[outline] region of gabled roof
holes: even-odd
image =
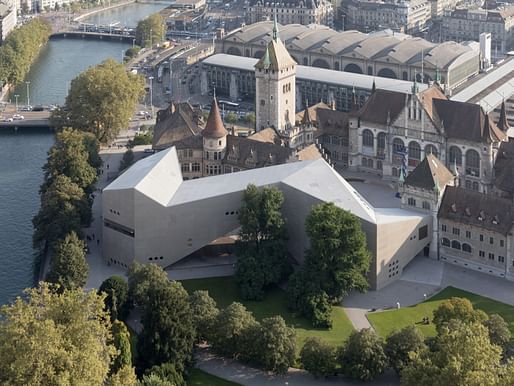
[[[441,188],[454,178],[452,174],[440,160],[432,154],[428,154],[425,158],[406,178],[404,184],[407,185],[429,190],[433,190],[436,185]]]
[[[494,142],[506,140],[506,134],[501,131],[487,114],[486,115],[480,105],[470,103],[439,99],[433,100],[435,114],[441,126],[444,126],[444,130],[449,138],[454,138],[477,142]]]
[[[387,90],[378,89],[373,93],[372,93],[357,114],[363,121],[387,125],[388,116],[391,121],[394,121],[405,107],[406,99],[406,94]]]
[[[506,235],[511,230],[514,219],[514,209],[510,200],[499,198],[495,196],[457,187],[448,186],[445,191],[439,210],[438,215],[439,219],[446,219],[457,222],[471,225]]]
[[[272,143],[259,141],[247,138],[229,135],[227,137],[227,145],[224,162],[227,164],[238,165],[243,168],[256,167],[262,167],[270,165],[283,164],[289,161],[295,154],[295,150],[287,147]],[[231,159],[231,154],[234,149],[237,156],[236,160]],[[250,165],[246,163],[250,161]]]
[[[170,147],[173,143],[197,134],[201,131],[199,123],[203,124],[200,112],[195,111],[187,101],[183,103],[171,103],[168,108],[158,111],[156,122],[154,129],[153,148],[158,150]]]
[[[202,137],[213,138],[220,138],[225,137],[228,133],[223,124],[216,99],[215,97],[211,105],[211,109],[204,129],[202,132]]]
[[[446,100],[448,99],[444,93],[438,85],[435,84],[427,89],[418,93],[417,96],[424,108],[428,116],[434,121],[433,108],[433,100],[437,99],[441,99]]]

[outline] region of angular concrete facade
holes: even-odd
[[[126,267],[134,260],[143,263],[152,262],[165,267],[176,262],[214,240],[235,230],[239,225],[237,217],[243,193],[249,183],[259,186],[274,186],[284,193],[283,215],[286,219],[289,238],[288,249],[299,263],[303,262],[304,252],[310,243],[305,233],[305,219],[313,206],[322,202],[332,202],[359,217],[373,258],[370,274],[370,284],[373,289],[379,289],[399,277],[406,264],[429,244],[432,232],[430,216],[401,209],[382,209],[373,207],[347,182],[323,160],[305,161],[192,180],[183,181],[175,148],[170,148],[138,162],[103,190],[103,255],[105,260]]]

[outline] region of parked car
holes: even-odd
[[[28,105],[26,106],[22,106],[18,109],[21,111],[32,111],[32,106]]]
[[[24,116],[19,114],[14,114],[12,118],[14,120],[23,120],[24,118]]]

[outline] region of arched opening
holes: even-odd
[[[461,250],[461,246],[460,242],[456,240],[452,240],[451,244],[451,248],[454,249]]]
[[[337,60],[334,64],[334,70],[338,71],[340,70],[340,66],[338,61]]]
[[[372,131],[368,129],[365,129],[362,134],[362,141],[363,147],[368,147],[373,148],[374,146],[374,137]]]
[[[404,80],[408,80],[408,73],[407,71],[403,71],[402,75],[402,79]]]
[[[395,72],[388,68],[383,68],[378,72],[377,76],[382,77],[394,79],[397,79],[397,76]]]
[[[437,149],[434,145],[428,144],[425,148],[425,157],[430,154],[435,155],[433,156],[438,157],[438,153]]]
[[[353,63],[349,63],[351,64],[346,65],[344,69],[345,72],[348,72],[361,74],[363,73],[361,67]]]
[[[227,51],[227,54],[232,55],[242,56],[242,54],[239,48],[235,47],[229,47]]]
[[[387,135],[383,132],[380,132],[377,136],[377,157],[384,159],[385,157],[386,136]]]
[[[469,244],[465,243],[462,244],[462,249],[463,251],[468,253],[472,253],[472,248]]]
[[[393,151],[392,160],[393,164],[401,165],[403,162],[405,150],[405,146],[403,141],[399,138],[395,138],[393,141]]]
[[[326,60],[317,58],[319,59],[315,59],[312,63],[312,66],[315,67],[321,68],[328,69],[330,68],[329,64]]]
[[[441,244],[444,246],[450,247],[450,243],[451,244],[449,239],[444,237],[441,240]]]
[[[457,147],[455,146],[451,146],[449,152],[449,158],[450,164],[452,164],[453,166],[454,163],[460,166],[461,164],[462,166],[462,154],[461,150]]]
[[[471,149],[466,152],[466,175],[474,176],[475,177],[479,177],[480,175],[480,157],[477,151]]]
[[[260,59],[261,58],[264,56],[264,51],[259,51],[261,50],[257,51],[254,54],[254,58]]]
[[[408,155],[409,157],[408,162],[409,166],[413,166],[414,167],[418,165],[421,159],[421,148],[419,144],[415,141],[411,141],[409,144],[408,149]]]

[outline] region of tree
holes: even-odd
[[[135,46],[130,48],[125,51],[125,56],[131,59],[137,56],[137,55],[141,49],[141,47],[139,46]]]
[[[89,266],[85,258],[85,254],[86,244],[78,237],[76,233],[72,231],[64,239],[57,242],[54,248],[54,253],[51,260],[51,265],[47,277],[47,281],[61,285],[61,289],[77,289],[85,286],[89,272]]]
[[[418,353],[426,349],[426,345],[424,343],[424,335],[414,326],[408,326],[399,331],[395,331],[387,337],[384,349],[385,353],[388,357],[389,365],[399,374],[405,366],[411,362],[412,353]]]
[[[92,291],[86,292],[81,289],[67,290],[60,294],[56,292],[54,287],[46,283],[41,283],[40,287],[26,290],[26,297],[17,299],[13,304],[1,307],[0,314],[0,384],[11,385],[40,385],[45,386],[71,384],[79,386],[103,385],[107,377],[111,360],[115,353],[115,349],[111,343],[110,321],[103,308],[103,298]]]
[[[157,43],[159,43],[164,39],[165,33],[165,25],[163,17],[158,13],[156,13],[149,16],[145,19],[139,21],[136,30],[136,44],[143,47],[150,47]]]
[[[256,346],[256,359],[262,365],[264,369],[280,374],[285,374],[294,363],[296,355],[296,333],[294,328],[288,327],[281,316],[274,316],[261,320],[257,342],[255,342]]]
[[[253,127],[254,127],[256,122],[256,118],[255,114],[247,114],[245,117],[245,119],[246,123]]]
[[[253,316],[241,303],[233,302],[226,308],[221,311],[216,319],[214,335],[212,339],[212,346],[215,351],[221,354],[236,357],[241,354],[247,357],[251,357],[249,345],[253,345],[256,343],[251,341],[259,325]]]
[[[263,300],[265,287],[279,282],[289,270],[289,265],[287,261],[285,246],[285,222],[281,213],[281,209],[283,202],[283,195],[278,189],[271,187],[260,189],[253,185],[249,185],[244,193],[239,214],[239,220],[241,225],[240,238],[236,243],[236,255],[238,256],[236,276],[243,299]]]
[[[132,148],[139,145],[151,145],[153,141],[153,135],[150,131],[146,133],[140,134],[136,134],[133,139],[129,140],[127,146],[127,147]]]
[[[111,368],[111,373],[114,374],[118,373],[121,369],[126,368],[130,368],[132,365],[132,356],[130,339],[130,335],[125,323],[115,320],[112,325],[112,331],[113,343],[117,351],[116,357],[115,355]]]
[[[387,358],[383,349],[383,342],[372,329],[363,329],[360,331],[355,331],[351,334],[343,348],[341,349],[339,358],[343,373],[349,377],[363,381],[369,381],[373,379],[384,371],[387,365]]]
[[[147,370],[147,375],[153,375],[158,376],[161,380],[170,382],[174,386],[186,386],[186,382],[185,382],[183,377],[180,372],[177,371],[175,367],[172,363],[165,363],[158,366],[153,366],[151,369]]]
[[[489,319],[484,322],[485,327],[488,329],[489,336],[491,343],[500,346],[504,351],[507,347],[507,346],[511,339],[511,333],[506,322],[500,315],[496,314],[489,315]]]
[[[312,208],[306,220],[306,231],[310,241],[310,248],[307,250],[304,265],[292,275],[288,289],[288,299],[290,307],[311,318],[316,326],[330,326],[329,316],[331,308],[331,304],[339,302],[351,290],[365,291],[368,286],[366,275],[371,263],[371,255],[367,249],[365,235],[361,229],[359,219],[354,215],[338,207],[332,203],[323,203]]]
[[[176,386],[175,384],[170,381],[163,379],[157,375],[155,374],[150,374],[148,375],[144,375],[140,382],[138,382],[137,386]]]
[[[450,322],[450,320],[454,319],[469,323],[479,322],[482,323],[489,317],[483,311],[474,309],[473,306],[469,300],[465,298],[452,297],[452,298],[445,301],[439,305],[437,309],[433,313],[434,316],[433,321],[438,331]]]
[[[119,167],[119,171],[121,172],[130,167],[134,162],[134,153],[132,149],[128,149],[124,154],[120,163]]]
[[[98,172],[102,166],[103,162],[99,154],[100,149],[99,142],[95,136],[91,133],[85,132],[83,134],[85,148],[88,153],[88,163]]]
[[[122,367],[118,372],[110,376],[105,385],[106,386],[135,386],[137,382],[137,378],[133,367]]]
[[[233,112],[230,112],[226,114],[225,119],[226,122],[231,124],[235,124],[238,120],[238,116]]]
[[[209,295],[208,291],[199,290],[193,292],[189,297],[189,301],[193,317],[193,321],[195,328],[197,341],[210,340],[213,334],[214,324],[220,310],[217,308],[216,301],[211,297]]]
[[[140,76],[126,71],[124,65],[109,59],[98,65],[90,68],[77,76],[71,83],[69,92],[65,102],[66,109],[52,113],[52,123],[60,127],[64,124],[80,130],[93,133],[100,143],[107,143],[114,139],[122,129],[127,127],[140,97],[144,95],[144,80]]]
[[[142,264],[134,262],[130,267],[127,273],[128,279],[129,295],[128,293],[129,302],[135,304],[133,305],[143,307],[150,302],[149,298],[151,294],[149,293],[152,286],[165,286],[169,281],[165,271],[159,266],[155,264]]]
[[[166,283],[156,282],[149,283],[147,301],[142,304],[143,308],[141,320],[143,328],[139,336],[137,347],[141,366],[144,369],[167,362],[173,363],[178,371],[182,372],[191,360],[195,334],[192,314],[188,299],[188,295],[180,283],[167,281]]]
[[[327,377],[336,373],[336,355],[334,347],[331,346],[317,337],[309,337],[305,342],[300,353],[300,360],[303,368],[317,378],[320,377]]]
[[[129,310],[128,297],[128,284],[126,280],[120,276],[114,275],[103,281],[99,289],[100,294],[102,292],[106,294],[105,301],[105,305],[111,316],[111,320],[118,320],[116,319],[125,320]]]
[[[490,342],[487,329],[479,322],[466,322],[456,319],[452,319],[447,323],[442,325],[435,340],[436,350],[426,350],[414,356],[413,361],[404,368],[401,374],[402,384],[406,386],[444,386],[448,385],[463,386],[491,386],[499,384],[499,376],[503,370],[500,364],[501,356],[501,349]]]
[[[93,186],[97,178],[97,174],[96,170],[89,162],[90,153],[86,147],[86,142],[84,134],[78,131],[69,129],[65,129],[56,135],[56,141],[50,150],[47,162],[43,167],[46,185],[51,184],[55,177],[59,175],[66,175],[73,182],[86,191],[91,192],[94,190]]]

